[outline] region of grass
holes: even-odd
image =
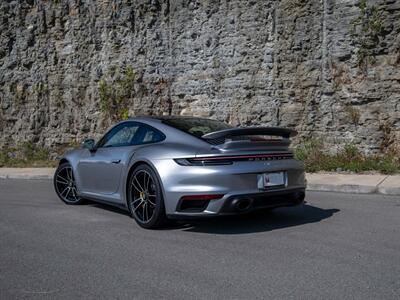
[[[321,141],[311,139],[296,147],[294,150],[296,159],[303,161],[307,172],[318,172],[322,171],[343,172],[352,172],[356,173],[371,172],[378,172],[384,174],[389,174],[400,173],[400,157],[393,154],[367,155],[362,154],[354,145],[346,145],[342,150],[335,154],[330,154],[324,151],[323,143]]]
[[[1,149],[0,154],[0,167],[53,167],[57,165],[57,161],[55,159],[51,159],[50,151],[44,148],[40,148],[29,142],[26,142],[17,147],[6,147]]]

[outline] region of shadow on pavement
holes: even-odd
[[[339,212],[339,209],[323,209],[310,205],[303,205],[295,207],[281,208],[270,211],[260,211],[245,215],[220,217],[181,223],[183,231],[197,232],[215,234],[242,234],[268,231],[311,223],[319,222],[330,217],[335,213]]]
[[[337,209],[323,209],[307,204],[299,206],[280,208],[274,210],[258,211],[249,214],[229,216],[224,216],[201,219],[193,220],[185,220],[174,222],[169,226],[162,228],[162,230],[180,230],[192,232],[197,232],[215,234],[240,234],[260,232],[270,231],[283,228],[297,226],[317,222],[329,218],[341,210]],[[87,201],[86,205],[129,216],[129,212],[120,208],[104,204]]]
[[[98,208],[112,212],[117,213],[128,216],[130,216],[129,212],[128,211],[113,205],[105,204],[88,200],[87,199],[83,205],[87,205],[89,206]]]

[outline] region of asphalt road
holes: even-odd
[[[93,203],[80,206],[66,206],[54,194],[50,181],[0,180],[0,299],[27,298],[71,299],[75,298],[140,299],[158,298],[183,299],[197,298],[208,299],[254,299],[258,298],[281,299],[293,298],[298,299],[400,299],[400,199],[378,195],[360,195],[325,193],[307,193],[307,206],[279,209],[272,212],[242,217],[235,217],[186,223],[164,230],[152,231],[139,228],[124,211]]]

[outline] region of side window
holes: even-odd
[[[124,123],[122,124],[117,126],[108,133],[101,141],[99,145],[99,147],[115,147],[128,146],[132,144],[136,134],[138,133],[139,125],[135,123]]]
[[[144,126],[141,128],[141,132],[140,136],[136,142],[136,144],[142,144],[153,143],[157,142],[162,141],[165,137],[161,132],[148,126]]]

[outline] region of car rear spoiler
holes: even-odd
[[[203,139],[218,139],[231,137],[236,136],[264,135],[273,136],[279,136],[284,138],[288,138],[293,137],[297,135],[297,131],[292,129],[276,127],[244,127],[242,128],[237,128],[222,130],[209,133],[202,136]]]

